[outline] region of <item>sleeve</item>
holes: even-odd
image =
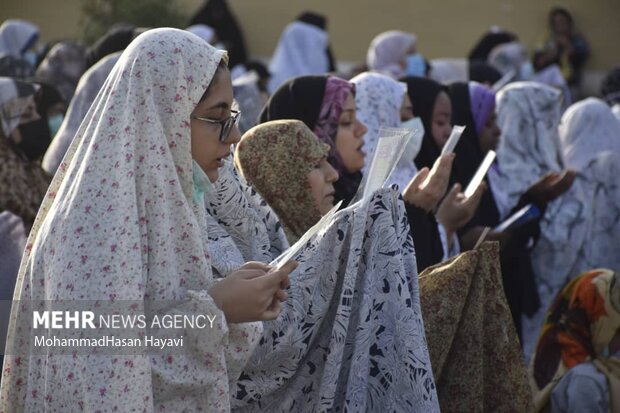
[[[457,233],[452,235],[452,245],[450,249],[448,246],[447,232],[441,223],[437,223],[437,227],[441,240],[442,248],[444,252],[443,256],[441,261],[445,261],[452,257],[457,256],[460,252],[460,244]]]
[[[577,366],[567,373],[559,382],[552,392],[550,401],[551,413],[606,413],[610,411],[610,407],[608,389],[603,375],[601,381],[598,376],[592,376],[588,374],[583,374]]]
[[[184,334],[184,356],[177,356],[169,351],[151,356],[151,368],[153,380],[153,391],[155,406],[162,411],[196,411],[202,408],[211,411],[230,411],[229,395],[260,338],[262,331],[262,323],[227,324],[224,314],[218,307],[206,291],[188,291],[189,300],[180,306],[166,312],[166,315],[209,314],[216,317],[210,328],[187,329]]]
[[[217,223],[230,235],[246,261],[254,260],[262,262],[271,262],[270,247],[270,242],[264,222],[249,202],[243,190],[242,185],[234,173],[234,168],[228,162],[220,171],[220,176],[214,184],[216,190],[205,195],[207,213],[216,219]]]
[[[444,251],[438,225],[433,215],[413,205],[405,203],[408,220],[409,220],[410,230],[414,243],[418,272],[422,272],[426,268],[440,262],[444,255]]]

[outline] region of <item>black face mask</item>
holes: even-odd
[[[17,145],[24,154],[31,160],[39,159],[46,151],[51,141],[51,137],[47,120],[44,118],[40,118],[40,119],[23,124],[18,127],[22,138],[20,143]]]

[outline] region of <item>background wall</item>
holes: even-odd
[[[329,30],[334,53],[338,60],[353,62],[364,60],[369,41],[377,34],[388,29],[400,29],[418,34],[420,52],[429,58],[444,57],[464,57],[485,30],[493,24],[515,32],[530,49],[545,35],[547,11],[556,4],[566,7],[573,13],[579,30],[583,32],[591,44],[592,56],[588,66],[591,72],[603,71],[620,64],[620,48],[617,43],[620,38],[620,0],[307,0],[303,1],[285,0],[227,0],[241,25],[249,51],[254,57],[268,57],[272,54],[282,29],[302,11],[312,10],[329,15]],[[0,12],[0,21],[10,17],[28,19],[40,26],[42,40],[79,36],[80,0],[4,0]],[[190,16],[203,4],[203,0],[172,0]]]

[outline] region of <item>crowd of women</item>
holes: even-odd
[[[38,28],[23,20],[6,20],[0,27],[0,291],[2,300],[15,300],[10,314],[1,315],[8,328],[0,393],[0,412],[65,411],[506,411],[599,412],[620,410],[620,67],[611,71],[600,88],[605,99],[579,99],[578,84],[589,49],[566,9],[550,13],[550,36],[529,60],[516,35],[496,28],[484,34],[466,59],[424,59],[415,34],[398,31],[379,33],[370,43],[365,64],[348,72],[338,72],[324,16],[306,12],[284,29],[268,67],[248,59],[237,24],[223,1],[209,1],[187,29],[115,27],[90,48],[66,40],[37,55]],[[184,349],[173,353],[106,355],[95,348],[70,355],[37,351],[26,301],[137,301],[133,314],[148,314],[153,301],[173,302],[164,311],[171,314],[215,314],[217,321],[210,331],[187,330]],[[388,132],[415,130],[382,187],[361,197],[372,176],[372,157]],[[467,195],[465,189],[490,150],[497,154],[482,184]],[[466,126],[453,152],[443,151],[454,125]],[[291,260],[277,260],[295,245]]]

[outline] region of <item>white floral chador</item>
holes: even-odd
[[[81,126],[48,192],[30,235],[17,282],[15,299],[25,302],[32,300],[69,300],[131,301],[163,300],[179,303],[168,311],[175,314],[212,314],[218,317],[213,329],[187,330],[183,350],[173,354],[143,355],[100,355],[94,348],[91,354],[63,355],[34,355],[31,333],[20,328],[31,315],[15,304],[11,318],[0,400],[0,412],[145,411],[230,411],[229,380],[234,383],[260,334],[260,323],[226,325],[224,316],[206,292],[213,282],[210,258],[207,249],[205,206],[200,197],[193,197],[193,175],[190,134],[190,115],[209,85],[224,54],[191,33],[173,29],[153,29],[139,36],[125,51],[113,69]]]

